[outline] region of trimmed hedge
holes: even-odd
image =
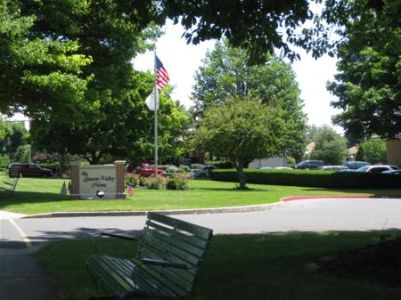
[[[58,173],[58,172],[60,168],[59,164],[58,162],[54,162],[48,163],[42,162],[44,163],[39,163],[40,167],[45,168],[52,170],[54,174]]]
[[[388,188],[401,189],[401,176],[372,173],[346,172],[334,172],[315,170],[269,170],[245,169],[245,177],[247,183],[266,184],[278,185],[316,187],[331,188],[348,188],[367,189]],[[211,179],[219,181],[238,182],[236,170],[232,169],[214,169],[211,175]]]

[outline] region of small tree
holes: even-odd
[[[386,143],[382,140],[368,140],[362,143],[361,143],[356,157],[359,160],[367,161],[373,163],[385,162],[386,160],[386,150],[387,152]]]
[[[250,161],[256,158],[270,157],[277,154],[282,150],[286,136],[286,127],[283,118],[283,111],[278,107],[269,106],[261,103],[260,99],[251,99],[250,95],[242,98],[234,96],[224,104],[219,106],[212,106],[207,109],[201,122],[200,126],[195,133],[193,141],[195,148],[211,152],[230,159],[234,164],[237,170],[239,185],[239,189],[246,189],[246,184],[244,170],[245,161]]]

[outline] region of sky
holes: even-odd
[[[172,96],[174,100],[178,100],[188,108],[193,104],[190,98],[196,70],[201,66],[207,51],[213,49],[215,41],[207,41],[195,46],[186,44],[185,39],[181,38],[184,29],[179,25],[173,25],[172,22],[167,22],[165,29],[165,33],[157,42],[156,47],[158,56],[169,73],[170,77],[170,83],[174,88]],[[307,115],[308,119],[308,124],[317,126],[326,125],[334,127],[331,122],[332,116],[339,112],[330,106],[330,102],[336,99],[326,89],[326,84],[328,80],[333,80],[336,69],[336,59],[326,56],[316,60],[302,50],[298,50],[301,55],[301,60],[292,64],[301,92],[301,97],[304,102],[304,111]],[[136,69],[144,71],[148,70],[153,72],[153,52],[148,52],[137,57],[133,63]],[[337,132],[342,133],[341,127],[335,127]]]

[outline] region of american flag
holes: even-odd
[[[169,75],[167,71],[160,60],[157,56],[155,56],[156,70],[156,85],[159,92],[164,86],[168,84],[169,80]]]

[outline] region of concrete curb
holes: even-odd
[[[169,215],[202,214],[234,213],[263,211],[281,207],[283,207],[287,202],[301,200],[326,199],[355,199],[384,198],[390,198],[401,199],[401,195],[385,196],[366,194],[361,194],[359,195],[352,195],[344,196],[346,195],[318,196],[290,196],[281,198],[279,202],[269,204],[242,206],[225,207],[215,208],[192,209],[170,210],[153,210],[153,212],[157,212]],[[21,218],[27,219],[40,218],[76,217],[86,217],[109,216],[145,216],[148,211],[106,211],[104,212],[57,212],[22,216]]]
[[[259,205],[241,206],[228,207],[216,208],[192,209],[172,210],[155,210],[152,212],[158,212],[169,215],[196,214],[206,214],[229,213],[233,213],[248,212],[269,210],[275,208],[282,207],[285,203],[280,201],[275,203]],[[32,215],[28,215],[21,218],[25,219],[29,218],[45,218],[68,217],[84,217],[107,216],[145,216],[148,211],[107,211],[105,212],[59,212],[40,214]]]

